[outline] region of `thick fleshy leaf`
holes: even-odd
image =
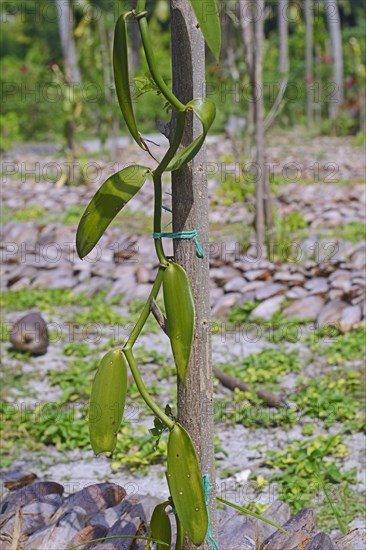
[[[154,510],[150,521],[149,532],[149,536],[155,539],[158,539],[170,545],[171,545],[172,532],[170,520],[166,512],[166,508],[170,503],[167,501],[156,506]],[[166,547],[158,543],[155,550],[164,550]]]
[[[221,47],[221,30],[219,9],[217,0],[190,0],[193,10],[195,14],[201,30],[207,44],[215,57],[216,61],[219,62]]]
[[[80,258],[84,258],[96,245],[109,225],[115,217],[133,196],[137,193],[144,183],[150,170],[146,167],[137,165],[132,165],[115,174],[108,178],[93,197],[82,217],[79,224],[76,237],[76,245],[78,254]]]
[[[113,61],[115,85],[119,104],[124,118],[130,132],[135,141],[142,149],[146,150],[138,131],[133,108],[131,94],[129,78],[128,48],[127,37],[127,26],[125,13],[118,18],[115,28],[113,51]]]
[[[178,264],[174,262],[170,262],[163,274],[163,293],[168,329],[168,333],[179,378],[184,382],[186,377],[192,346],[195,316],[194,303],[189,279],[184,269]]]
[[[122,420],[125,404],[128,380],[127,375],[127,366],[126,361],[120,350],[114,350],[109,352],[103,357],[93,382],[89,408],[89,429],[90,439],[93,450],[96,454],[103,452],[113,452],[117,442],[117,434]]]
[[[202,544],[206,536],[208,525],[208,517],[202,483],[201,475],[197,456],[192,441],[189,435],[181,425],[176,423],[170,433],[168,443],[168,451],[167,462],[168,468],[167,475],[167,479],[174,506],[181,523],[184,531],[193,543],[197,545]]]
[[[216,113],[216,106],[212,101],[205,99],[194,99],[186,105],[186,110],[192,110],[202,123],[203,129],[203,133],[188,146],[178,152],[167,167],[167,171],[174,171],[179,169],[193,159],[197,155],[203,144],[210,128],[215,119]]]

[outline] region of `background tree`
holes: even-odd
[[[213,408],[213,388],[212,377],[209,278],[209,267],[208,258],[198,259],[191,241],[175,240],[174,253],[176,261],[184,267],[191,281],[196,311],[196,322],[193,346],[188,375],[185,384],[178,382],[178,419],[191,435],[200,461],[202,473],[208,473],[211,481],[211,498],[209,508],[214,535],[216,531],[215,480],[214,453]],[[188,0],[171,0],[171,25],[173,76],[173,91],[183,104],[197,97],[205,97],[205,47],[203,38]],[[190,165],[172,174],[173,232],[197,230],[202,243],[209,243],[208,212],[208,198],[205,148],[203,148]],[[187,116],[186,129],[182,145],[188,145],[202,133],[201,124],[191,116]],[[193,550],[197,548],[187,539],[184,546],[185,550]],[[209,550],[209,544],[205,543],[202,548]]]
[[[329,113],[331,120],[336,120],[339,115],[339,110],[344,98],[344,80],[342,40],[340,17],[338,7],[336,0],[325,0],[326,13],[327,21],[331,39],[333,63],[333,84],[335,88],[331,98]]]

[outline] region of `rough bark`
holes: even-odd
[[[279,71],[281,75],[288,73],[289,69],[288,40],[288,17],[287,13],[288,5],[288,0],[279,0],[278,26],[279,32]]]
[[[312,95],[313,75],[313,0],[305,0],[305,14],[306,36],[306,110],[307,128],[310,129],[313,124],[313,99]]]
[[[58,11],[58,20],[63,56],[65,76],[68,83],[80,83],[81,79],[77,58],[75,44],[73,26],[73,19],[72,12],[69,0],[56,0],[56,3]]]
[[[342,42],[340,16],[336,0],[325,0],[327,19],[331,39],[333,59],[333,83],[335,88],[331,98],[330,109],[330,116],[333,121],[338,117],[340,104],[343,102],[343,90],[344,86],[343,81],[343,61]]]
[[[201,466],[202,474],[209,474],[211,485],[210,514],[214,535],[217,531],[215,493],[214,446],[213,439],[213,397],[211,351],[209,284],[209,266],[207,256],[204,260],[196,258],[194,242],[186,240],[175,240],[174,245],[175,260],[186,269],[191,281],[196,310],[196,323],[192,354],[186,384],[178,383],[178,418],[190,434],[197,450]],[[185,103],[192,99],[205,96],[205,50],[204,41],[195,19],[188,0],[171,0],[172,57],[173,69],[173,90],[180,100]],[[173,174],[172,181],[173,207],[173,232],[198,229],[201,243],[208,243],[208,201],[207,178],[205,167],[206,158],[205,149],[202,149],[190,165]],[[183,144],[187,145],[203,131],[199,122],[190,115],[187,121]],[[184,546],[185,550],[192,550],[196,547],[186,539]],[[202,549],[209,549],[208,543],[203,543]]]
[[[265,203],[266,195],[265,191],[264,152],[264,116],[263,93],[263,79],[262,75],[263,61],[263,57],[262,49],[264,34],[264,0],[258,0],[256,5],[258,11],[254,18],[254,41],[255,45],[254,54],[254,64],[253,71],[254,75],[252,89],[254,108],[255,130],[256,165],[257,169],[256,186],[256,232],[257,242],[261,250],[264,251],[265,239],[265,224],[266,210]]]

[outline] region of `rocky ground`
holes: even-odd
[[[224,372],[250,385],[247,392],[233,392],[215,380],[218,475],[218,493],[260,512],[279,497],[289,503],[293,514],[301,508],[293,497],[285,471],[289,463],[303,460],[306,470],[314,467],[300,452],[317,446],[325,478],[352,492],[347,496],[356,502],[365,489],[365,443],[360,416],[363,407],[361,385],[364,346],[366,245],[364,231],[366,197],[362,151],[346,139],[329,138],[301,139],[293,134],[274,139],[268,155],[273,176],[274,204],[280,218],[289,220],[288,225],[278,225],[270,255],[258,250],[248,228],[253,218],[250,199],[244,204],[233,193],[233,182],[247,185],[246,172],[233,159],[229,142],[214,137],[207,146],[212,236],[211,243],[201,243],[210,259],[213,348],[214,364]],[[167,494],[163,478],[162,451],[155,451],[146,429],[153,425],[132,384],[126,424],[121,433],[118,453],[113,461],[93,457],[88,445],[84,409],[98,358],[105,350],[123,340],[138,312],[139,302],[148,296],[157,268],[149,233],[153,204],[152,187],[148,182],[86,260],[80,262],[75,251],[76,224],[84,208],[106,175],[116,170],[112,163],[99,157],[73,166],[77,177],[88,175],[88,185],[63,185],[62,174],[71,172],[64,158],[46,149],[41,153],[26,148],[5,158],[6,180],[3,191],[3,207],[1,284],[3,292],[3,341],[8,341],[8,329],[30,310],[38,310],[46,321],[51,340],[46,355],[35,357],[15,353],[6,342],[3,348],[4,377],[3,394],[4,443],[3,479],[15,471],[28,471],[63,485],[63,499],[89,485],[110,480],[124,487],[128,498],[147,493],[163,499]],[[152,320],[138,345],[142,373],[151,391],[163,403],[174,403],[174,379],[168,342]],[[319,525],[336,537],[340,529],[316,490],[301,502],[319,509]],[[359,528],[360,505],[354,505],[346,520],[350,527]],[[278,396],[278,403],[262,403],[257,394],[262,387]],[[144,161],[133,146],[123,151],[130,162]],[[75,518],[79,531],[90,525],[88,512]],[[309,391],[318,385],[325,390],[312,400]],[[312,478],[300,472],[287,474],[304,480],[305,486]],[[311,527],[308,545],[318,531],[309,515]],[[47,526],[54,512],[49,509],[41,527]],[[294,548],[272,541],[268,548]],[[335,501],[344,516],[342,498]],[[347,548],[339,538],[337,548]],[[290,516],[277,519],[284,524]],[[299,483],[293,490],[304,491]],[[326,470],[333,464],[337,472]],[[54,403],[51,413],[47,404]]]

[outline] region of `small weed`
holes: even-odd
[[[346,361],[350,361],[363,358],[365,356],[366,348],[366,331],[364,328],[360,328],[349,333],[337,336],[333,342],[327,345],[321,346],[317,345],[313,346],[312,350],[317,352],[322,356],[327,358],[327,362],[331,365],[342,364]]]
[[[351,483],[356,483],[356,473],[354,469],[343,473],[337,464],[336,459],[341,459],[347,456],[348,452],[340,435],[329,436],[322,434],[307,440],[295,440],[283,451],[266,451],[267,458],[264,463],[278,472],[271,476],[270,481],[279,483],[281,488],[279,499],[289,503],[295,513],[305,506],[312,504],[316,498],[319,498],[324,483],[330,484]]]
[[[258,306],[260,302],[252,301],[250,300],[235,308],[229,312],[228,318],[229,322],[236,323],[243,323],[247,321],[252,311]]]
[[[366,240],[366,225],[361,222],[356,221],[338,225],[336,229],[323,232],[318,236],[324,240],[325,238],[332,239],[342,241],[349,241],[353,243],[357,243]]]

